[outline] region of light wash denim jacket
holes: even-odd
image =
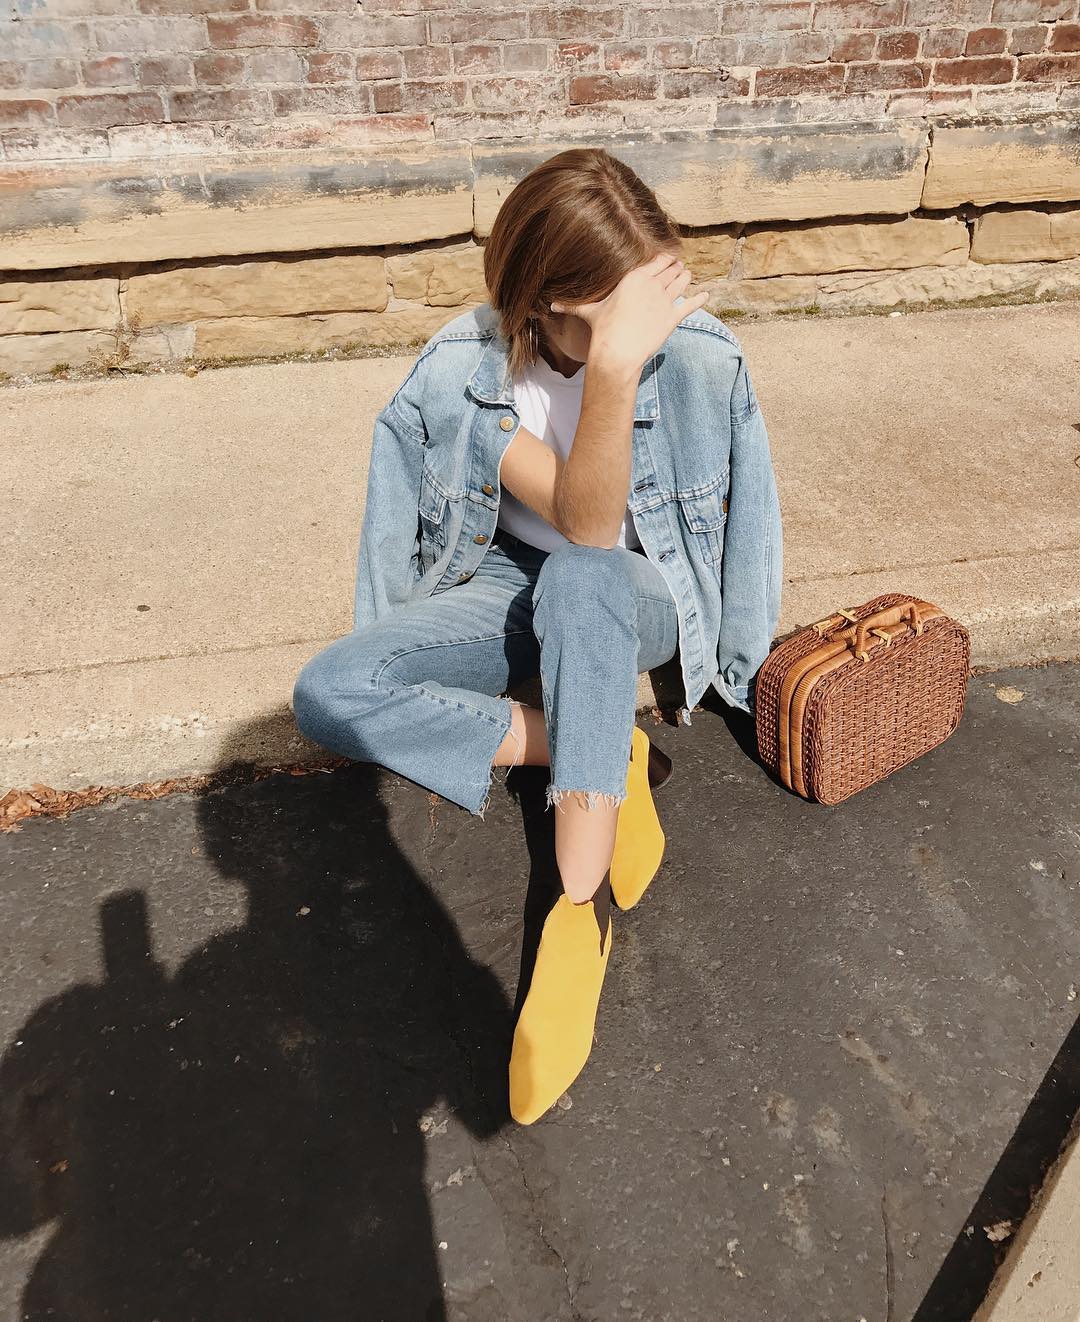
[[[782,565],[781,516],[765,426],[738,341],[720,320],[700,309],[684,319],[642,369],[635,403],[629,505],[644,551],[666,580],[677,606],[680,662],[685,693],[684,721],[711,683],[729,705],[750,711],[751,680],[767,654],[779,615]],[[496,530],[502,457],[520,425],[508,365],[508,344],[499,329],[498,314],[486,302],[454,318],[429,340],[376,420],[356,580],[354,628],[359,629],[399,606],[467,581],[478,567]]]

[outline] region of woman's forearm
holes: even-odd
[[[598,349],[587,358],[580,416],[570,454],[557,475],[553,493],[554,524],[572,542],[608,547],[615,546],[624,517],[630,483],[634,408],[641,366],[615,358]]]

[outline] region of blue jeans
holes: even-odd
[[[636,703],[637,676],[674,656],[678,634],[676,605],[661,574],[642,552],[569,544],[548,553],[521,542],[500,529],[471,579],[394,612],[332,643],[307,663],[296,680],[292,702],[297,723],[304,735],[337,754],[382,765],[482,817],[488,803],[494,755],[511,726],[511,700],[502,695],[526,679],[540,673],[550,756],[549,805],[574,790],[615,805],[624,797]]]

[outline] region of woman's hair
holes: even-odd
[[[630,168],[603,148],[582,147],[565,150],[540,163],[516,184],[500,206],[484,248],[484,277],[492,306],[500,315],[502,333],[508,342],[510,369],[515,373],[536,360],[540,339],[539,315],[549,313],[552,300],[573,303],[599,300],[608,295],[628,272],[662,251],[679,253],[683,241],[677,224],[663,211],[654,194]]]

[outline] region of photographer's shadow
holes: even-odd
[[[99,1322],[103,1318],[169,1322],[335,1322],[339,1319],[438,1319],[446,1317],[425,1177],[425,1134],[453,1113],[474,1138],[492,1135],[506,1120],[506,1063],[512,1010],[494,975],[468,955],[447,912],[399,851],[389,832],[376,769],[357,764],[328,775],[266,779],[214,790],[196,800],[203,851],[221,877],[247,888],[247,920],[194,949],[172,976],[157,960],[147,912],[163,913],[152,875],[104,900],[99,914],[105,979],[74,987],[38,1009],[0,1065],[3,1122],[0,1155],[0,1234],[23,1235],[52,1221],[56,1227],[36,1263],[22,1301],[23,1322]],[[168,913],[170,945],[179,916]]]

